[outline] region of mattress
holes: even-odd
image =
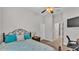
[[[29,40],[17,41],[9,43],[4,43],[0,44],[0,51],[55,51],[55,49],[54,48],[44,44],[31,39],[27,39]]]

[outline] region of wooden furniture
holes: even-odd
[[[37,41],[40,42],[40,37],[38,36],[33,36],[32,39]]]
[[[62,44],[60,39],[56,40],[53,41],[53,42],[46,40],[41,40],[40,42],[44,44],[48,45],[54,48],[59,51],[72,51],[72,48],[67,47],[66,45]]]

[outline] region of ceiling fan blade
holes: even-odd
[[[47,10],[44,10],[40,13],[43,13]]]

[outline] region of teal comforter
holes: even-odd
[[[28,39],[30,40],[18,41],[10,43],[4,43],[0,44],[0,51],[54,51],[55,49],[47,45],[41,43],[33,40],[32,39]]]

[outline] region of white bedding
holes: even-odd
[[[49,46],[36,41],[35,41],[31,39],[27,39],[29,40],[17,41],[10,43],[4,43],[0,44],[0,51],[55,51],[55,49]]]

